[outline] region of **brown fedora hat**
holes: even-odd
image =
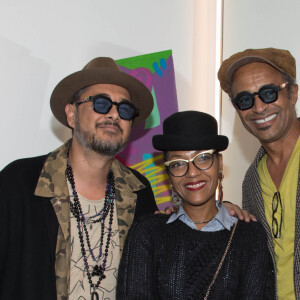
[[[131,96],[131,101],[139,110],[139,115],[133,120],[133,126],[137,125],[146,119],[150,114],[153,108],[154,102],[151,93],[145,85],[137,79],[123,72],[114,60],[108,57],[98,57],[89,62],[82,70],[74,73],[66,77],[58,83],[52,93],[50,101],[50,106],[53,113],[57,120],[67,127],[68,125],[65,110],[66,104],[71,103],[73,97],[79,90],[95,84],[112,84],[120,86],[127,89]]]

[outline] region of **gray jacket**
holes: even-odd
[[[261,146],[253,162],[247,171],[243,183],[243,199],[242,197],[243,208],[250,212],[252,214],[256,216],[263,226],[267,234],[268,240],[268,245],[272,258],[274,266],[275,278],[276,281],[276,269],[274,247],[272,239],[272,235],[271,230],[267,221],[265,214],[264,204],[260,182],[259,176],[257,171],[257,167],[260,160],[266,152]],[[298,172],[298,180],[296,202],[295,236],[294,247],[294,279],[295,295],[297,300],[300,300],[300,232],[300,175],[299,177],[300,172]],[[299,168],[300,171],[300,165]]]

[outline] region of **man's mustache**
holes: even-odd
[[[109,126],[113,126],[117,127],[120,132],[123,133],[123,130],[122,129],[117,122],[107,121],[99,123],[98,123],[94,126],[97,128],[101,128],[106,126],[109,125]]]

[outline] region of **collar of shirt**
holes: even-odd
[[[219,207],[216,201],[216,207],[218,208],[218,212],[214,218],[201,229],[201,231],[211,232],[225,229],[230,230],[231,226],[236,223],[237,219],[237,218],[229,215],[225,206],[222,203]],[[173,213],[170,217],[167,222],[168,225],[178,219],[193,229],[198,230],[195,223],[191,220],[184,210],[182,206],[180,206],[177,214]]]

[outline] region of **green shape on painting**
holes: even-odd
[[[146,68],[152,72],[153,74],[155,71],[153,67],[153,62],[158,61],[163,58],[166,60],[172,55],[172,50],[164,50],[166,51],[157,52],[133,57],[116,60],[117,64],[131,70],[138,68]]]
[[[145,129],[148,129],[156,127],[160,125],[160,116],[158,108],[156,99],[155,92],[154,88],[152,86],[152,90],[151,93],[153,97],[154,100],[154,104],[153,109],[151,113],[147,119],[146,118],[145,125]]]

